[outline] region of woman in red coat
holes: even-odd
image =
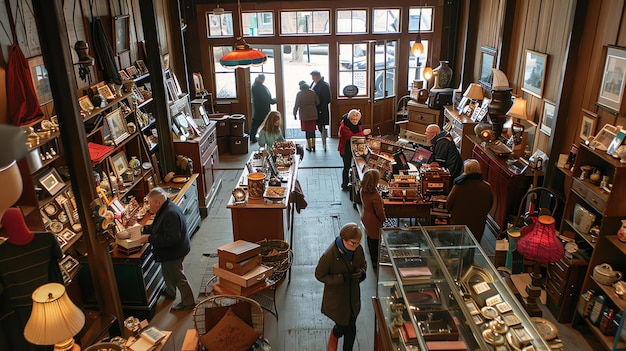
[[[369,135],[371,131],[370,129],[363,129],[360,121],[361,117],[361,111],[353,109],[343,116],[338,133],[339,137],[339,141],[338,150],[343,160],[342,190],[348,190],[349,180],[349,172],[352,160],[352,154],[350,142],[350,138],[353,136],[362,136]]]
[[[367,236],[367,245],[372,264],[376,271],[378,267],[378,260],[379,242],[383,223],[386,218],[383,201],[377,189],[380,177],[378,170],[374,169],[368,169],[365,173],[361,182],[361,189],[360,194],[362,205],[362,209],[361,220],[365,228]]]

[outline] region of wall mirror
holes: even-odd
[[[129,29],[130,15],[122,15],[113,17],[113,31],[115,47],[115,55],[120,55],[120,54],[130,50],[130,38]]]

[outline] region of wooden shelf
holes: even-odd
[[[82,232],[75,233],[76,235],[69,240],[66,245],[64,245],[62,249],[63,253],[64,253],[72,247],[82,236],[83,235]],[[71,271],[77,273],[79,269],[75,269]],[[72,278],[77,274],[72,274],[70,278]]]
[[[102,108],[97,108],[92,111],[87,117],[83,119],[83,123],[88,122],[95,117],[107,112],[116,104],[128,98],[131,94],[132,93],[125,93],[120,97],[118,97],[108,102],[106,106]]]
[[[38,174],[40,172],[45,169],[47,169],[47,166],[54,162],[56,160],[60,158],[61,157],[57,154],[50,159],[44,160],[46,161],[42,161],[42,166],[37,169],[31,172],[32,175]]]
[[[610,285],[606,285],[599,283],[592,275],[591,278],[596,284],[607,296],[616,306],[620,311],[624,311],[626,308],[626,301],[621,298],[615,293],[615,289]]]
[[[35,145],[28,147],[28,150],[29,152],[44,145],[49,142],[59,137],[60,135],[59,131],[51,133],[49,137],[41,138],[39,139],[39,143]]]
[[[599,328],[591,323],[587,318],[583,318],[586,323],[591,330],[598,339],[607,349],[611,350],[613,347],[613,345],[615,337],[613,336],[607,336],[602,333]],[[619,349],[621,349],[626,348],[626,342],[620,341],[619,340],[617,347]]]
[[[606,235],[606,237],[610,243],[611,242],[617,249],[619,249],[623,255],[626,255],[626,243],[622,242],[618,239],[617,235]]]
[[[153,98],[149,98],[145,100],[138,105],[137,108],[139,108],[143,107],[148,104],[152,102],[153,100]]]
[[[131,79],[135,82],[137,82],[147,78],[150,77],[150,73],[148,73],[150,72],[146,73],[138,77]]]
[[[69,181],[65,181],[65,186],[61,189],[55,193],[56,194],[52,196],[43,200],[38,201],[38,208],[42,208],[49,203],[55,199],[58,194],[62,193],[68,190],[71,186],[71,182]]]
[[[142,132],[150,128],[155,124],[156,120],[157,119],[154,119],[150,120],[148,124],[141,128],[141,130]]]
[[[567,219],[563,221],[574,231],[574,232],[585,240],[591,247],[595,249],[596,243],[595,243],[591,241],[591,237],[589,234],[580,232],[574,225],[572,221]]]

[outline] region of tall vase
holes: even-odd
[[[442,89],[448,87],[452,81],[452,69],[448,66],[449,61],[440,61],[440,65],[433,70],[433,75],[436,76],[434,89]]]
[[[502,132],[504,124],[506,120],[506,114],[509,110],[513,104],[512,97],[512,88],[503,88],[505,89],[492,90],[492,99],[489,105],[488,110],[492,124],[493,124],[494,135],[496,139],[499,138]]]

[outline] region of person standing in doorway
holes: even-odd
[[[253,111],[251,124],[249,133],[251,142],[257,142],[257,132],[259,127],[263,122],[270,110],[270,104],[276,104],[276,99],[272,98],[269,89],[264,85],[265,79],[265,74],[260,74],[256,77],[251,89],[252,103]]]
[[[309,88],[308,84],[304,81],[300,81],[299,86],[300,90],[296,96],[295,104],[293,110],[294,119],[296,119],[297,121],[298,111],[301,123],[301,130],[305,132],[307,141],[306,151],[315,151],[315,130],[318,116],[316,106],[319,102],[319,99],[315,92]]]
[[[175,203],[168,199],[165,190],[159,187],[155,187],[147,194],[150,212],[155,214],[153,223],[143,227],[141,241],[150,243],[155,260],[161,264],[161,269],[165,284],[165,289],[164,293],[165,299],[175,300],[177,288],[181,293],[181,302],[170,309],[174,311],[189,310],[195,308],[195,299],[190,285],[183,270],[183,262],[185,257],[190,251],[190,241],[187,231],[186,221],[183,212]]]
[[[343,351],[352,351],[356,336],[356,320],[361,308],[360,284],[366,277],[366,262],[363,248],[360,244],[362,237],[362,232],[356,223],[347,223],[341,229],[339,234],[320,258],[315,270],[315,278],[324,284],[321,312],[332,320],[335,324],[331,331],[326,350],[336,351],[339,338],[344,337],[343,344]]]
[[[330,116],[329,111],[329,105],[332,99],[330,87],[328,83],[324,79],[319,71],[315,70],[310,73],[313,81],[310,85],[310,88],[315,91],[319,99],[319,102],[316,106],[318,115],[317,120],[317,127],[321,134],[322,142],[324,151],[326,151],[326,143],[328,134],[327,127],[329,123]]]

